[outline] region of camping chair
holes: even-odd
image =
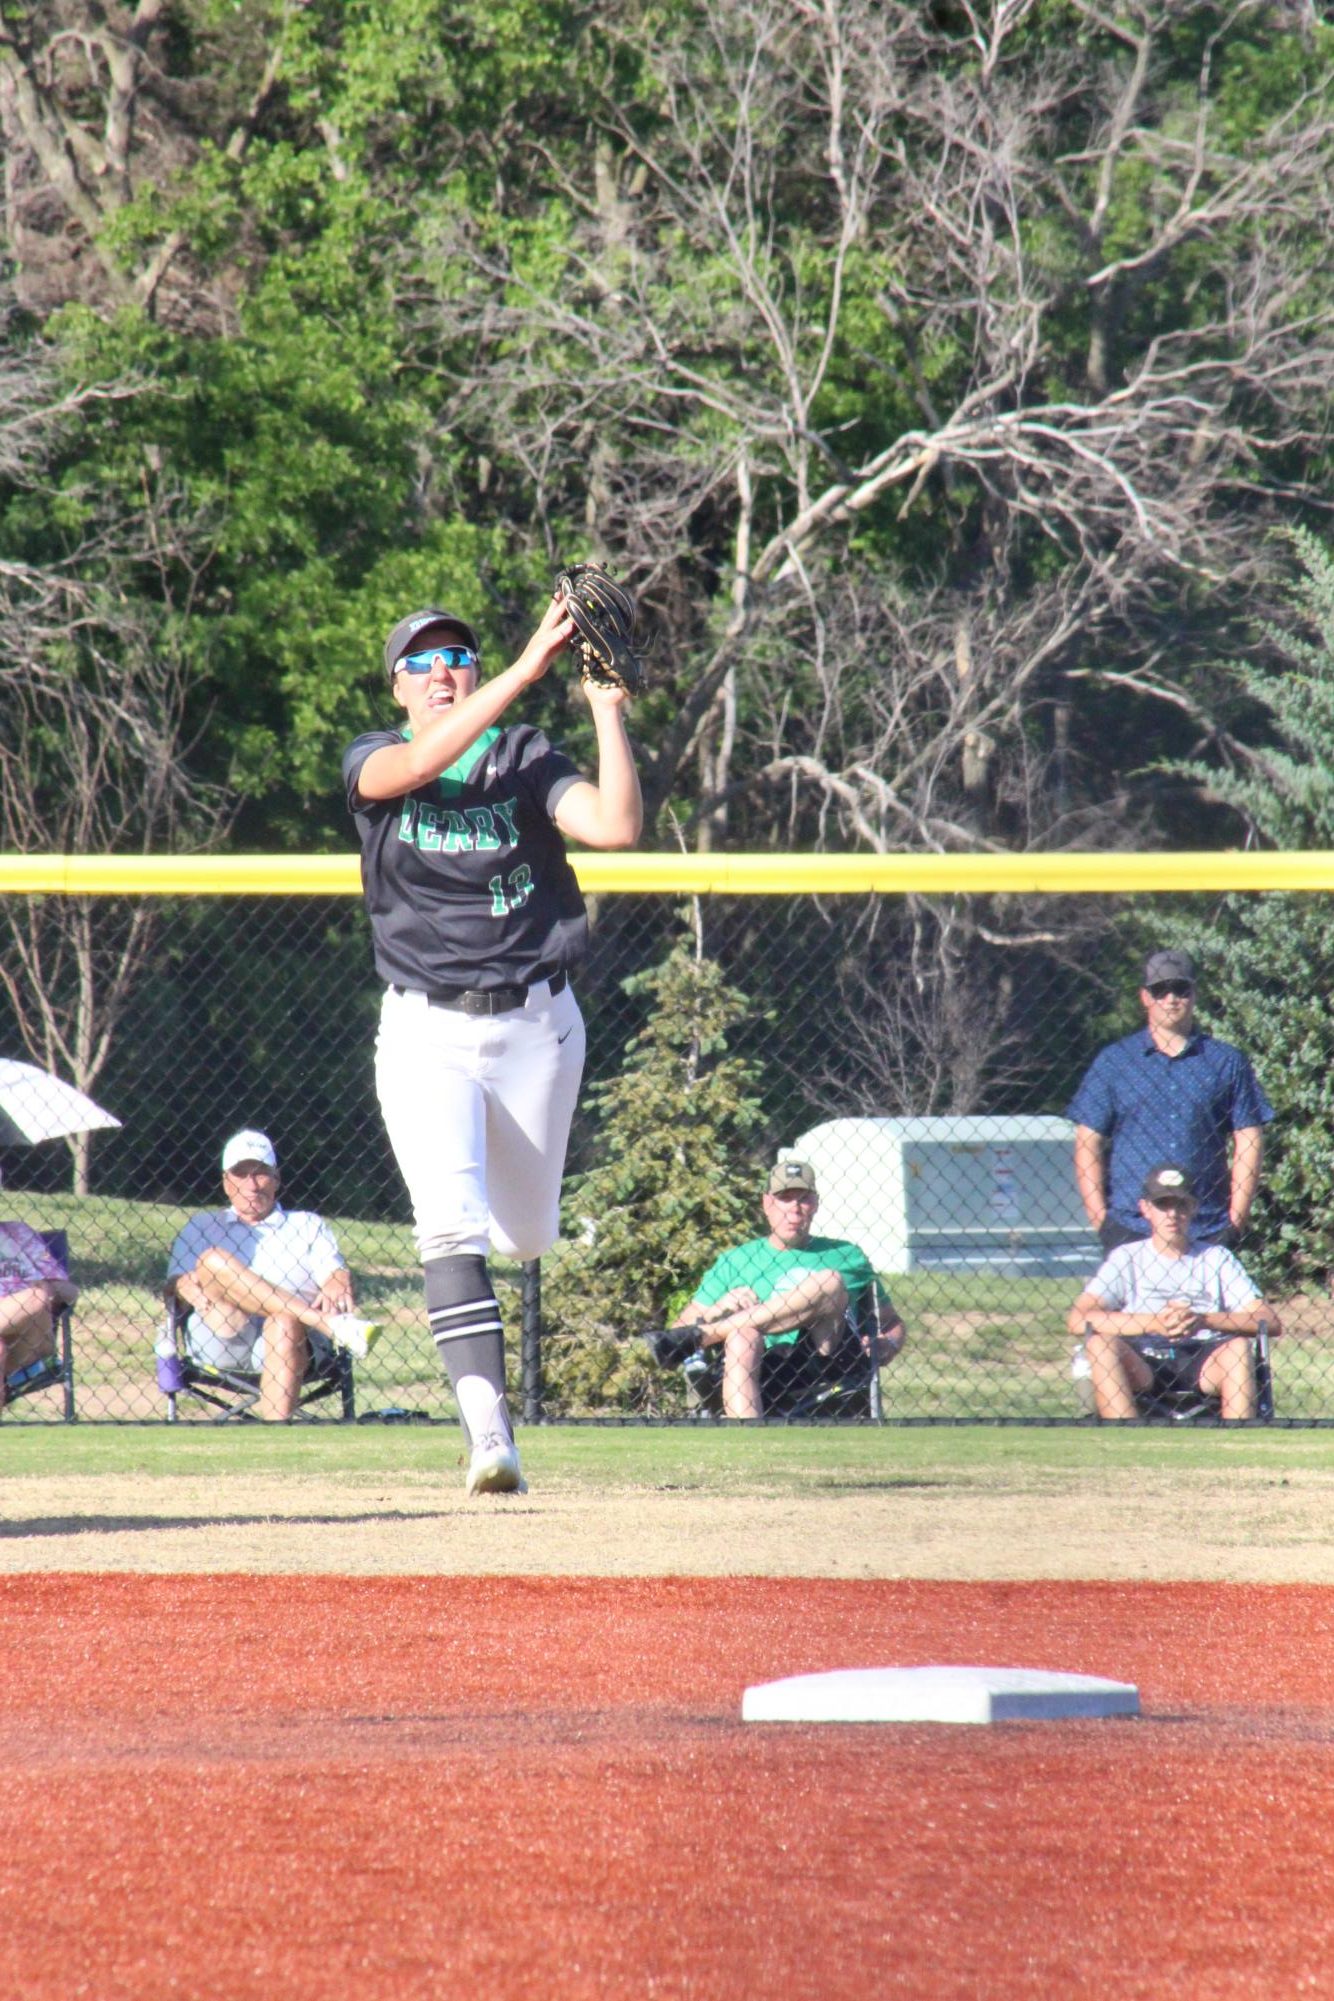
[[[63,1392],[63,1419],[67,1422],[76,1421],[72,1340],[72,1308],[62,1303],[52,1307],[54,1347],[52,1354],[38,1359],[8,1376],[5,1385],[6,1402],[10,1404],[31,1394],[59,1385]],[[68,1238],[64,1229],[39,1231],[51,1252],[68,1273]]]
[[[190,1309],[174,1297],[168,1302],[166,1323],[156,1357],[157,1385],[167,1398],[167,1423],[178,1421],[177,1399],[184,1394],[217,1411],[213,1423],[253,1419],[260,1392],[259,1372],[204,1365],[190,1355],[185,1331]],[[294,1417],[311,1405],[336,1396],[341,1399],[341,1421],[356,1421],[355,1390],[352,1358],[343,1349],[315,1353],[303,1379]]]
[[[801,1383],[786,1385],[775,1393],[764,1392],[764,1417],[791,1423],[870,1419],[872,1367],[870,1357],[863,1352],[859,1360],[838,1373],[814,1376]],[[683,1364],[691,1408],[707,1416],[722,1417],[724,1351],[720,1345],[700,1350]]]
[[[762,1378],[763,1416],[791,1423],[879,1420],[879,1371],[861,1340],[861,1333],[873,1335],[878,1323],[878,1286],[867,1293],[860,1321],[850,1309],[845,1318],[845,1337],[836,1353],[821,1364],[817,1361],[795,1381],[789,1376],[773,1387]],[[715,1344],[690,1355],[682,1364],[691,1409],[716,1418],[723,1415],[724,1349]],[[775,1365],[782,1377],[781,1364]]]
[[[1135,1398],[1138,1415],[1143,1421],[1179,1424],[1220,1421],[1221,1401],[1217,1393],[1156,1383]],[[1275,1416],[1269,1326],[1263,1320],[1252,1341],[1256,1394],[1256,1421],[1271,1422]],[[1087,1351],[1082,1344],[1074,1353],[1071,1371],[1081,1401],[1089,1414],[1097,1416]],[[1140,1350],[1151,1363],[1155,1360],[1152,1350]],[[1171,1345],[1163,1342],[1164,1351]]]

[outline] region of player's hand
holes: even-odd
[[[513,665],[525,682],[530,684],[542,678],[554,660],[565,648],[574,632],[574,623],[565,609],[563,598],[557,594],[551,599],[537,628]]]
[[[629,691],[620,685],[607,685],[581,677],[577,686],[597,719],[599,712],[611,714],[625,707],[632,700]]]

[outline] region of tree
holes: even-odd
[[[225,162],[239,163],[269,106],[286,54],[290,9],[248,10],[176,6],[169,0],[91,6],[62,0],[0,4],[0,134],[4,139],[6,234],[16,261],[18,296],[27,309],[46,314],[76,300],[105,310],[134,309],[179,325],[214,325],[226,313],[226,297],[203,285],[198,238],[209,236],[196,207],[194,232],[165,213],[171,194],[211,151],[208,127]]]
[[[620,1073],[590,1092],[599,1162],[567,1185],[564,1247],[543,1290],[549,1334],[544,1351],[548,1387],[565,1406],[618,1398],[637,1408],[655,1408],[672,1390],[625,1339],[670,1317],[690,1295],[694,1284],[721,1247],[753,1232],[760,1127],[758,1066],[727,1051],[728,1033],[754,1012],[746,997],[725,983],[715,963],[705,956],[700,910],[695,906],[691,934],[679,940],[662,963],[624,983],[647,1009],[644,1027],[629,1039]]]
[[[902,0],[622,0],[592,11],[561,0],[190,0],[0,0],[6,249],[25,308],[96,387],[140,376],[155,386],[94,431],[66,482],[135,493],[145,476],[211,525],[191,614],[189,731],[220,708],[229,726],[201,736],[196,762],[241,800],[235,831],[245,845],[346,843],[337,754],[368,716],[379,637],[408,602],[448,597],[474,606],[493,659],[517,645],[557,561],[599,553],[639,589],[659,638],[636,723],[651,810],[701,847],[1016,850],[1212,842],[1223,816],[1162,776],[1161,759],[1232,755],[1214,665],[1281,601],[1272,525],[1298,518],[1328,490],[1334,198],[1334,31],[1309,8],[1148,0],[976,0],[927,10]],[[914,1099],[972,1102],[1006,1069],[1014,1020],[1004,998],[1035,978],[1076,980],[1089,955],[1074,902],[915,903],[878,918],[863,957],[905,967],[888,1025]],[[582,752],[585,721],[552,676],[525,711]],[[888,989],[848,964],[847,1003],[868,1021]],[[981,1009],[934,1009],[925,996],[984,994]]]
[[[1334,1165],[1334,1026],[1327,998],[1334,989],[1334,941],[1324,900],[1292,893],[1226,897],[1193,926],[1191,945],[1200,956],[1212,1013],[1222,1029],[1251,1055],[1277,1115],[1267,1134],[1264,1180],[1252,1227],[1260,1262],[1274,1283],[1326,1282],[1334,1270],[1334,1220],[1328,1196]],[[1299,529],[1293,536],[1301,567],[1289,590],[1287,620],[1259,633],[1255,657],[1230,662],[1226,672],[1243,695],[1269,718],[1270,740],[1262,749],[1232,743],[1232,764],[1223,768],[1197,760],[1173,768],[1237,817],[1247,843],[1293,850],[1334,847],[1334,556],[1310,533]]]
[[[200,738],[204,773],[239,795],[238,834],[250,844],[323,846],[348,836],[336,775],[341,746],[367,723],[380,637],[408,603],[464,596],[496,653],[541,603],[544,580],[495,507],[461,507],[452,468],[466,447],[434,439],[431,349],[414,347],[411,299],[393,296],[423,188],[450,181],[457,106],[485,121],[485,80],[460,19],[476,12],[490,40],[504,43],[519,5],[456,8],[441,0],[314,0],[235,7],[227,0],[146,0],[107,8],[76,0],[0,3],[0,126],[5,142],[5,232],[20,300],[93,382],[145,376],[158,393],[137,400],[87,476],[135,489],[146,468],[174,482],[216,529],[193,615],[200,621],[192,719],[224,709],[229,727]]]
[[[510,171],[489,202],[440,209],[433,232],[441,368],[455,373],[449,416],[550,548],[586,539],[638,583],[661,631],[656,693],[639,706],[648,809],[676,811],[698,846],[915,850],[1134,848],[1179,832],[1143,745],[1184,754],[1212,733],[1211,664],[1249,622],[1273,612],[1280,583],[1267,526],[1295,514],[1326,480],[1334,302],[1314,251],[1334,226],[1332,33],[1260,4],[1191,7],[1141,0],[1114,15],[1084,0],[930,8],[861,0],[678,0],[605,10],[579,56],[588,127],[570,130],[537,95],[527,120],[529,171]],[[1085,909],[1011,903],[903,906],[892,958],[929,970],[925,986],[900,984],[892,1039],[913,1045],[912,996],[953,986],[953,966],[1001,997],[1036,956],[1055,979],[1088,959]],[[965,1072],[995,1074],[1014,1018],[1001,1006],[937,1052],[975,1103]],[[848,970],[848,997],[856,1019],[871,1019],[886,990]]]
[[[1331,221],[1334,145],[1327,53],[1259,5],[1189,9],[1143,0],[1114,21],[1094,5],[1001,4],[936,13],[869,0],[685,0],[664,10],[621,5],[606,24],[605,85],[590,101],[595,143],[535,121],[541,177],[509,184],[493,213],[440,217],[440,319],[470,363],[450,419],[523,470],[553,536],[582,529],[615,544],[670,628],[669,660],[686,662],[649,761],[653,802],[694,791],[698,834],[848,840],[877,849],[1069,844],[1117,828],[1125,809],[1079,726],[1094,691],[1133,689],[1141,727],[1165,722],[1218,634],[1275,588],[1260,523],[1301,494],[1304,460],[1325,446],[1332,307],[1309,258]]]
[[[641,726],[652,808],[679,807],[701,846],[1051,847],[1144,841],[1160,802],[1122,780],[1148,728],[1179,750],[1208,709],[1201,683],[1242,622],[1271,610],[1276,583],[1263,529],[1324,479],[1331,305],[1320,257],[1332,211],[1330,29],[1267,0],[1195,7],[1138,0],[1113,17],[1089,0],[1000,0],[941,11],[873,0],[619,0],[593,18],[559,0],[332,0],[235,8],[207,0],[0,7],[0,115],[6,120],[7,220],[25,298],[91,305],[109,333],[189,391],[137,437],[228,524],[211,576],[212,658],[233,719],[228,774],[283,834],[325,837],[336,747],[362,717],[372,640],[411,585],[467,586],[498,648],[513,642],[555,560],[598,549],[641,586],[663,640]]]
[[[204,529],[167,482],[144,477],[129,499],[59,476],[60,454],[109,407],[121,412],[144,387],[127,379],[92,392],[61,384],[58,353],[35,343],[13,343],[0,356],[0,651],[0,846],[11,853],[98,854],[200,849],[216,842],[227,828],[226,802],[189,770],[190,615]],[[156,909],[147,898],[11,897],[0,904],[0,982],[23,1042],[36,1060],[92,1093],[152,951]],[[76,1193],[88,1191],[91,1134],[70,1140]]]

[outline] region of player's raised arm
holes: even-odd
[[[585,684],[599,745],[597,783],[582,781],[568,788],[556,806],[554,818],[562,833],[590,848],[606,850],[634,847],[643,829],[643,807],[639,776],[625,726],[626,693],[620,688]]]
[[[411,650],[400,653],[388,668],[394,697],[407,713],[410,731],[405,740],[374,750],[360,768],[356,786],[363,799],[379,801],[400,797],[440,776],[501,718],[523,690],[542,677],[570,640],[574,627],[559,598],[553,597],[540,623],[515,662],[479,686],[480,656],[475,644],[460,643],[467,629],[443,622],[421,629],[409,642]]]

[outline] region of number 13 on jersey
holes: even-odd
[[[488,879],[488,887],[492,896],[491,913],[494,917],[500,918],[522,907],[532,892],[534,887],[530,867],[526,864],[521,864],[506,877],[499,873]]]

